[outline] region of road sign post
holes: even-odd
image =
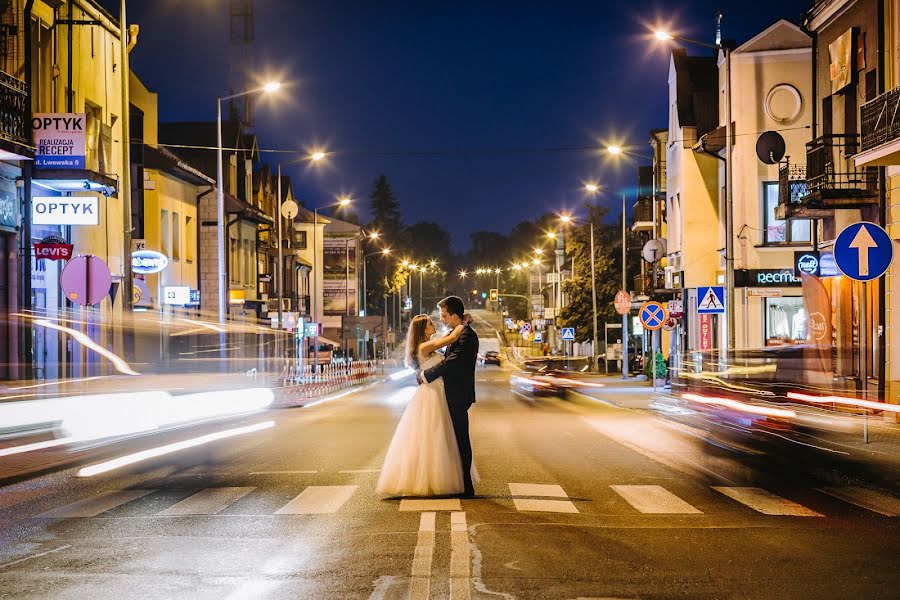
[[[647,301],[641,308],[639,312],[639,318],[641,323],[644,328],[653,331],[661,328],[666,322],[668,318],[668,312],[664,306],[660,303],[655,301]]]
[[[621,289],[616,295],[614,300],[614,304],[616,311],[619,315],[625,315],[630,312],[632,299],[629,293]]]

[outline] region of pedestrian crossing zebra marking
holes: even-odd
[[[56,509],[40,514],[37,518],[90,518],[127,503],[155,492],[157,490],[116,490],[103,492],[96,496],[64,505]]]
[[[255,487],[216,487],[204,489],[158,513],[163,516],[209,515],[217,514],[256,489]]]
[[[641,513],[648,514],[703,514],[702,512],[661,486],[655,485],[612,485],[611,488],[627,502]]]
[[[890,517],[900,516],[900,499],[889,495],[872,490],[854,486],[830,487],[817,488],[818,490],[835,498],[876,513]]]
[[[337,512],[352,496],[359,486],[353,485],[348,486],[312,486],[308,487],[290,502],[275,513],[279,515],[290,514],[329,514]]]
[[[560,485],[546,484],[510,483],[508,485],[516,510],[524,512],[538,512],[579,513],[577,507],[569,500],[566,493]],[[544,496],[544,498],[523,498],[519,496]],[[547,499],[547,497],[554,498],[565,498],[565,500],[555,499]]]
[[[447,511],[461,511],[461,503],[459,499],[453,498],[447,499],[401,499],[399,510],[402,512],[409,512],[432,511],[438,512]]]
[[[713,489],[756,511],[767,515],[782,516],[817,517],[825,516],[804,506],[771,493],[764,489],[753,487],[735,487],[713,486]]]

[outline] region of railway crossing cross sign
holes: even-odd
[[[648,301],[641,306],[639,313],[639,317],[642,325],[645,329],[654,330],[661,328],[666,322],[668,318],[668,312],[664,306],[660,303],[655,301]]]

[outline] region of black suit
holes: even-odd
[[[469,435],[468,409],[475,401],[475,373],[479,341],[477,334],[470,326],[466,326],[457,340],[447,348],[445,361],[423,372],[423,378],[430,383],[439,377],[443,377],[448,406],[462,462],[464,484],[466,493],[473,493],[473,484],[471,478],[472,451]]]

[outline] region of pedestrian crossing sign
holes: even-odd
[[[575,341],[575,328],[567,327],[566,328],[562,328],[561,332],[561,336],[562,340],[567,341]]]
[[[698,287],[698,297],[697,314],[721,314],[725,313],[725,300],[724,287],[720,286],[710,286],[706,287]]]

